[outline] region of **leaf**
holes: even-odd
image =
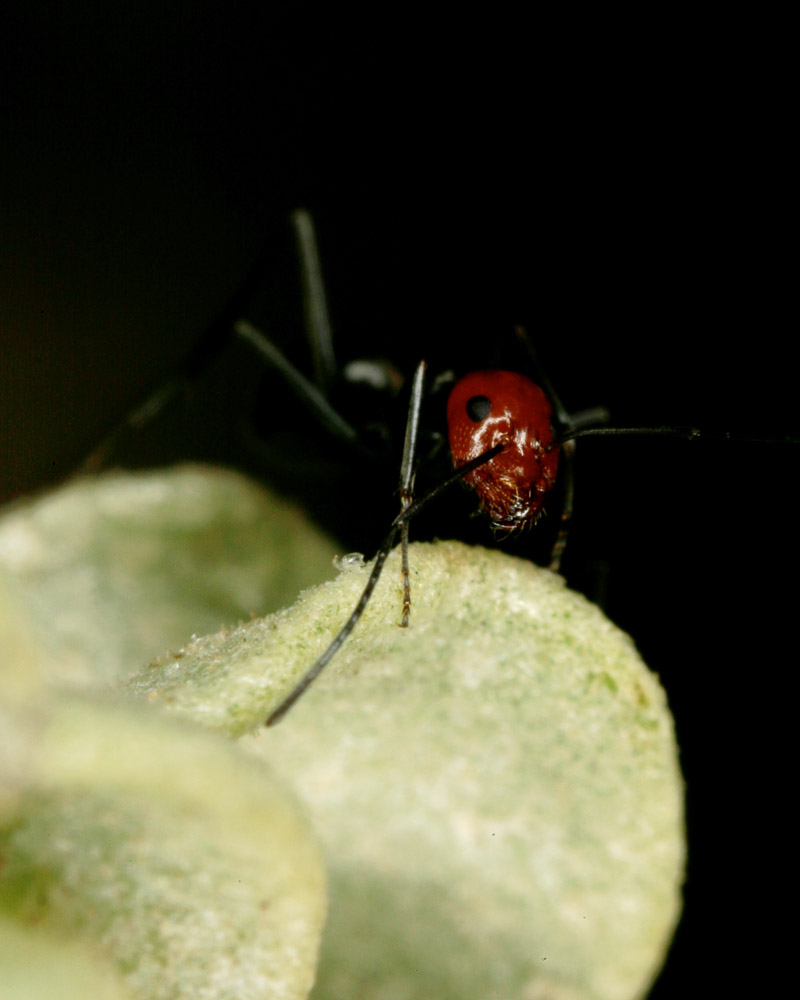
[[[60,695],[28,712],[5,737],[0,773],[11,776],[19,792],[14,808],[0,818],[0,853],[4,860],[0,884],[3,910],[22,928],[40,928],[85,947],[88,957],[112,959],[129,996],[151,1000],[253,1000],[306,997],[314,977],[320,932],[325,913],[325,879],[321,855],[302,811],[265,766],[211,733],[176,723],[141,707]],[[40,982],[41,970],[31,969],[32,983]]]
[[[262,733],[258,748],[307,802],[329,857],[332,902],[315,999],[404,1000],[509,1000],[619,1000],[643,996],[663,960],[678,915],[684,863],[683,792],[672,723],[663,691],[639,658],[630,640],[555,575],[504,555],[453,543],[413,546],[414,604],[411,629],[397,628],[400,606],[396,552],[354,634],[318,682],[278,727]],[[324,648],[349,614],[364,584],[366,570],[350,567],[337,580],[305,593],[292,610],[190,643],[178,657],[159,661],[127,683],[128,693],[233,735],[257,728]]]
[[[54,491],[10,508],[0,520],[0,575],[26,621],[29,643],[36,646],[54,678],[84,684],[121,676],[170,648],[177,648],[194,633],[203,634],[241,618],[276,610],[295,598],[300,589],[331,576],[335,545],[311,525],[289,503],[237,473],[219,468],[190,465],[144,473],[114,473],[77,479]]]
[[[77,481],[31,502],[18,504],[0,518],[0,955],[3,996],[145,1000],[303,1000],[313,980],[327,900],[322,858],[304,812],[268,767],[214,734],[169,719],[143,705],[121,704],[109,691],[102,697],[66,693],[63,682],[85,688],[135,666],[178,637],[294,595],[299,582],[322,577],[330,565],[331,545],[284,504],[241,476],[225,471],[190,467],[142,475],[113,475]]]
[[[132,1000],[132,995],[115,974],[101,958],[79,943],[45,931],[41,928],[24,928],[17,922],[0,918],[0,966],[2,970],[3,1000],[29,1000],[41,997],[51,1000],[85,1000],[90,997],[94,1000]]]

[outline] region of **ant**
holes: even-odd
[[[564,483],[561,517],[547,568],[559,571],[572,516],[574,493],[574,458],[577,439],[590,436],[662,436],[689,440],[731,440],[729,433],[710,433],[694,427],[608,427],[608,413],[601,407],[571,415],[564,407],[547,376],[525,331],[519,326],[514,332],[536,374],[537,382],[515,372],[501,370],[479,371],[464,376],[452,386],[447,406],[448,437],[454,468],[450,476],[417,499],[414,490],[420,420],[427,366],[423,360],[418,364],[412,383],[397,493],[401,506],[377,552],[367,583],[352,613],[322,655],[266,721],[267,726],[275,725],[304,693],[349,637],[367,606],[399,531],[403,593],[401,627],[409,625],[411,602],[408,554],[410,521],[451,485],[459,481],[474,489],[496,535],[507,536],[525,531],[539,522],[561,466]],[[318,372],[332,367],[333,352],[326,297],[312,219],[306,211],[298,210],[292,216],[302,263],[306,323]],[[296,369],[264,335],[244,319],[234,323],[234,333],[250,343],[268,365],[274,367],[328,430],[349,443],[357,442],[357,432],[332,409],[323,391]]]
[[[570,414],[561,402],[523,328],[514,331],[536,381],[507,370],[476,371],[452,382],[447,408],[449,445],[454,467],[450,475],[419,498],[414,493],[427,365],[423,360],[417,365],[411,387],[398,487],[400,509],[378,549],[368,581],[352,613],[322,655],[265,721],[269,727],[280,721],[345,643],[367,606],[399,531],[403,596],[400,625],[408,627],[411,611],[408,550],[410,521],[459,480],[474,490],[496,536],[507,537],[523,533],[538,523],[558,480],[561,484],[561,511],[547,567],[556,573],[560,569],[573,512],[575,451],[578,438],[594,436],[657,436],[695,440],[771,442],[775,440],[674,426],[646,427],[609,427],[609,414],[603,407]],[[379,457],[379,449],[330,402],[330,388],[340,374],[336,363],[327,300],[313,220],[307,210],[294,211],[292,221],[300,257],[305,325],[313,360],[314,378],[304,375],[262,331],[242,316],[240,295],[217,327],[250,347],[267,367],[272,369],[326,432],[370,461]],[[378,362],[359,362],[346,366],[342,373],[347,383],[367,382],[386,388],[399,376]],[[161,409],[176,385],[165,386],[127,420],[128,426],[139,427]],[[94,465],[112,443],[107,440],[89,460]],[[195,368],[210,349],[205,343],[194,360]],[[435,439],[429,452],[432,457],[443,442]],[[442,376],[435,384],[440,388],[449,380]],[[796,438],[784,437],[783,442],[798,443]]]

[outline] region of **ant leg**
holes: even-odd
[[[407,509],[413,501],[413,491],[415,475],[415,464],[416,448],[426,366],[425,361],[419,361],[413,381],[406,428],[399,486],[398,490],[403,511]],[[409,523],[406,519],[400,526],[401,534],[403,595],[402,627],[407,627],[409,622],[411,598],[410,587],[408,549],[409,545]]]
[[[320,388],[298,370],[283,353],[266,335],[247,320],[238,319],[233,326],[235,334],[252,346],[264,362],[279,373],[302,403],[306,406],[324,428],[347,444],[360,450],[364,450],[358,432],[332,406]]]
[[[558,532],[552,548],[548,568],[554,572],[558,572],[566,545],[574,507],[574,473],[575,441],[569,440],[560,444],[564,477],[564,496]],[[515,334],[526,350],[535,369],[535,378],[550,402],[558,424],[562,430],[570,431],[574,429],[576,420],[564,407],[542,365],[527,333],[521,326],[514,326]],[[602,416],[598,410],[595,416]],[[582,422],[583,414],[578,419]]]
[[[564,494],[558,532],[552,548],[548,569],[555,573],[559,572],[561,562],[568,538],[569,530],[573,514],[574,500],[574,474],[575,442],[571,440],[561,445],[561,455],[564,471]]]
[[[109,464],[118,448],[120,440],[127,434],[138,432],[165,410],[180,391],[181,385],[177,376],[163,383],[111,430],[103,438],[83,460],[77,468],[79,473],[97,473]]]
[[[303,301],[306,331],[311,349],[315,382],[326,394],[338,375],[333,346],[333,337],[314,224],[310,213],[302,208],[293,212],[291,217],[300,257],[303,288]]]
[[[186,353],[177,366],[163,381],[120,420],[116,421],[89,454],[81,462],[76,471],[94,473],[111,464],[126,441],[130,440],[165,411],[211,368],[230,341],[230,326],[249,301],[258,285],[263,268],[263,260],[259,257],[251,267],[241,285],[228,300],[218,315],[197,341]]]
[[[561,440],[559,444],[564,472],[564,495],[558,532],[551,551],[551,556],[548,568],[554,572],[559,572],[561,562],[567,541],[574,507],[575,461],[576,440],[572,439]],[[610,418],[608,410],[603,407],[598,407],[571,415],[568,432],[575,432],[588,425],[608,422]]]
[[[234,325],[234,332],[251,345],[268,365],[277,371],[297,397],[327,431],[367,458],[375,458],[374,452],[364,443],[360,434],[329,402],[329,390],[337,375],[337,367],[334,353],[332,332],[313,219],[306,209],[298,209],[293,212],[291,218],[297,243],[302,275],[305,326],[313,361],[314,380],[305,376],[264,333],[246,320],[240,318]]]

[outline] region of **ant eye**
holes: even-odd
[[[466,410],[467,414],[472,421],[476,423],[482,422],[489,414],[491,410],[491,400],[485,396],[479,395],[470,398],[466,404]]]

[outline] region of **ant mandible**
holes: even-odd
[[[700,430],[690,427],[613,428],[607,425],[608,413],[600,408],[572,415],[567,412],[543,370],[524,331],[517,326],[515,333],[527,352],[539,384],[518,373],[501,370],[477,371],[463,377],[452,386],[447,406],[448,438],[455,471],[421,498],[414,498],[417,443],[427,363],[420,361],[413,377],[398,489],[401,508],[379,548],[369,578],[355,608],[334,639],[291,692],[265,720],[268,727],[280,721],[345,643],[367,606],[399,530],[403,586],[402,627],[408,626],[411,606],[408,559],[409,525],[412,518],[455,482],[462,481],[474,489],[495,533],[515,533],[533,526],[543,514],[545,500],[555,486],[559,464],[564,470],[564,499],[559,527],[548,568],[559,571],[573,508],[573,470],[576,439],[583,436],[662,435],[692,440],[701,436]],[[307,211],[297,210],[292,217],[301,258],[306,319],[320,385],[334,364],[326,297],[312,220]],[[277,370],[322,424],[337,436],[354,443],[358,433],[332,408],[323,390],[294,367],[276,346],[249,322],[241,319],[234,324],[234,333],[251,344],[266,363]],[[701,433],[704,438],[728,439],[729,435]]]

